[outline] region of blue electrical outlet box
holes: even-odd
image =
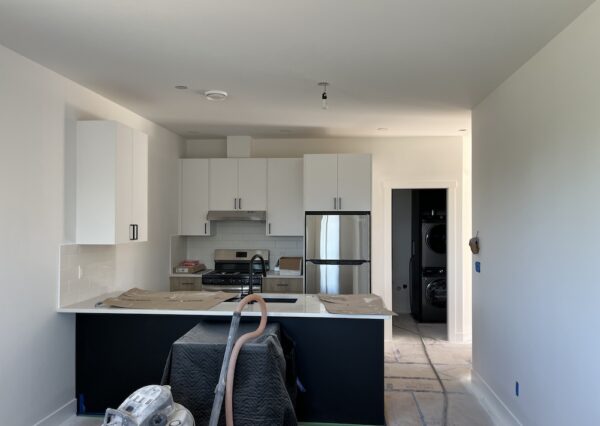
[[[520,390],[519,388],[520,386],[519,387],[519,383],[517,380],[515,383],[515,394],[518,398]]]
[[[481,271],[481,263],[478,261],[476,261],[475,264],[475,271],[478,273],[482,272]]]

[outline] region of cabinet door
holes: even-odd
[[[267,159],[244,158],[238,160],[239,168],[238,186],[239,190],[238,195],[238,209],[249,211],[265,211],[267,207]]]
[[[115,170],[116,176],[116,224],[115,231],[117,244],[133,241],[132,201],[133,161],[133,130],[125,126],[118,124],[117,129],[116,154],[116,166]]]
[[[132,222],[136,227],[136,241],[143,242],[148,240],[148,136],[145,134],[133,129],[132,146]]]
[[[304,293],[303,278],[299,277],[297,278],[281,277],[271,277],[263,279],[262,290],[263,293],[283,293],[302,294]]]
[[[371,211],[371,156],[368,154],[338,154],[338,209],[342,211]]]
[[[101,121],[81,121],[77,123],[76,212],[76,244],[116,244],[116,167],[118,126],[117,122]]]
[[[209,202],[210,210],[215,210],[226,211],[237,210],[238,186],[238,159],[209,159]]]
[[[337,167],[337,154],[311,154],[304,156],[304,209],[307,211],[328,211],[337,210],[337,185],[338,174]]]
[[[276,236],[303,236],[304,230],[303,191],[302,187],[303,183],[303,161],[299,158],[294,158],[290,159],[268,159],[267,212],[267,235]]]
[[[210,234],[210,222],[206,219],[209,208],[209,159],[181,159],[180,222],[180,235],[206,235]]]

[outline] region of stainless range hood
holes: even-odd
[[[266,211],[209,211],[207,215],[207,221],[258,221],[266,222]]]

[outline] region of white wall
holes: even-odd
[[[74,319],[73,315],[56,313],[58,301],[59,246],[70,240],[74,218],[72,170],[68,145],[73,142],[73,130],[77,119],[113,119],[148,133],[150,137],[149,150],[149,220],[150,242],[136,246],[125,246],[114,248],[119,276],[144,282],[148,288],[167,288],[168,254],[168,234],[177,232],[177,161],[181,143],[177,136],[108,100],[0,46],[0,287],[2,293],[0,315],[1,342],[0,359],[0,410],[13,426],[32,425],[74,398]]]
[[[412,190],[393,190],[392,199],[392,231],[393,235],[392,240],[392,310],[397,313],[411,313],[410,300],[411,285],[410,278],[410,259],[412,255]]]
[[[465,262],[470,264],[470,256],[464,243],[468,238],[471,229],[464,228],[464,223],[470,223],[470,177],[470,164],[464,160],[469,156],[463,152],[464,141],[462,137],[406,137],[400,138],[312,139],[252,139],[252,157],[301,157],[306,153],[329,153],[344,152],[371,153],[373,158],[372,261],[372,292],[381,295],[390,307],[392,302],[391,265],[391,251],[386,248],[386,239],[391,242],[391,191],[386,188],[402,183],[410,185],[401,187],[428,187],[426,184],[453,183],[455,187],[457,219],[455,244],[457,285],[451,297],[456,298],[457,311],[449,326],[451,340],[471,340],[470,305],[464,305],[465,300],[470,301],[470,276],[463,266]],[[187,140],[185,154],[189,157],[219,157],[226,151],[225,140]],[[386,327],[386,336],[391,339],[391,325]]]
[[[265,222],[231,222],[226,221],[222,222],[213,222],[211,226],[212,236],[187,236],[187,258],[200,260],[210,269],[214,268],[214,249],[266,249],[270,251],[271,268],[275,266],[281,256],[304,256],[304,242],[302,237],[276,237],[266,236]]]
[[[474,229],[481,232],[481,274],[473,274],[473,358],[475,371],[516,417],[524,425],[596,425],[600,416],[600,345],[597,338],[600,327],[598,261],[600,194],[600,84],[600,3],[596,2],[574,22],[478,106],[473,112],[473,159]],[[515,380],[520,382],[520,397],[515,396]]]

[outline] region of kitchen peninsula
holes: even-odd
[[[299,421],[369,424],[384,424],[384,321],[389,315],[330,314],[316,295],[294,294],[269,294],[264,296],[297,300],[293,303],[268,303],[269,323],[279,323],[282,329],[295,343],[296,369],[303,391],[299,391],[296,410]],[[58,312],[76,315],[76,389],[80,413],[101,413],[109,406],[115,406],[134,390],[144,385],[160,382],[167,357],[172,343],[201,321],[229,321],[237,302],[223,302],[210,309],[200,311],[184,310],[129,309],[95,306],[113,294],[104,296],[60,308]],[[257,321],[260,315],[258,305],[246,306],[242,316],[242,321]]]

